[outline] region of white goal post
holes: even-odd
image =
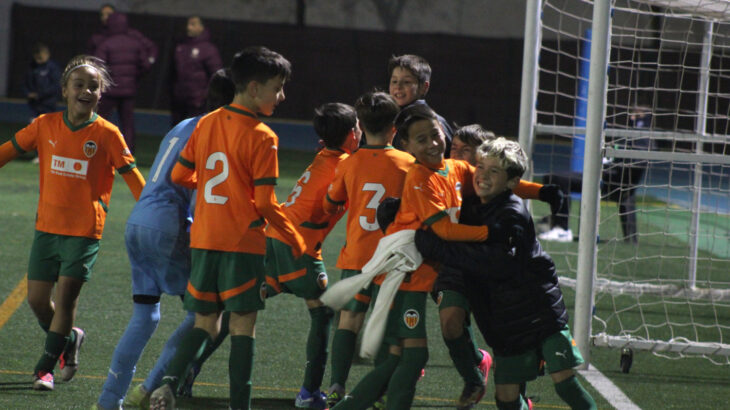
[[[527,0],[522,74],[519,141],[532,160],[529,178],[535,179],[554,174],[578,175],[582,180],[579,211],[569,217],[571,227],[578,226],[578,244],[542,243],[558,266],[562,288],[575,288],[574,338],[588,364],[591,346],[647,350],[666,357],[704,356],[715,364],[730,365],[730,133],[730,0]],[[640,181],[628,181],[624,172],[621,181],[605,181],[611,171],[630,166],[641,166]],[[635,199],[635,208],[621,203],[629,194]],[[644,114],[650,119],[644,125],[636,120]]]

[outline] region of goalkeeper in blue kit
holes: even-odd
[[[159,385],[169,362],[175,354],[180,340],[193,326],[194,314],[189,313],[169,338],[152,370],[143,384],[137,385],[127,392],[135,372],[137,362],[160,321],[160,294],[184,296],[190,273],[190,261],[189,218],[194,192],[171,182],[170,173],[178,158],[179,154],[202,116],[198,116],[181,121],[163,139],[150,171],[147,183],[126,224],[125,240],[132,270],[133,314],[113,353],[107,378],[97,402],[91,408],[110,409],[139,407]],[[232,102],[235,87],[225,71],[220,70],[212,76],[208,89],[207,103],[210,110]]]
[[[533,220],[521,199],[512,193],[527,167],[527,158],[517,142],[499,138],[484,142],[478,149],[474,185],[476,196],[465,198],[461,208],[460,223],[472,225],[488,225],[490,238],[484,242],[446,242],[431,232],[418,230],[415,237],[416,246],[424,258],[441,263],[439,273],[455,270],[460,271],[466,284],[465,290],[477,324],[486,342],[493,348],[495,365],[494,374],[497,408],[502,409],[527,409],[527,403],[520,394],[520,384],[537,378],[539,361],[544,360],[558,395],[573,409],[597,409],[594,400],[577,379],[574,368],[584,362],[569,331],[568,316],[553,261],[542,249],[535,236]]]

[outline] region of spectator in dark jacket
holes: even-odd
[[[187,38],[177,45],[175,52],[175,66],[172,101],[172,123],[176,124],[186,118],[196,116],[205,112],[205,99],[207,87],[211,77],[218,69],[222,68],[222,62],[217,47],[210,40],[210,34],[199,16],[190,16],[187,22]]]
[[[119,114],[120,128],[130,149],[134,152],[134,138],[135,134],[133,112],[139,77],[150,69],[152,64],[155,60],[157,54],[150,54],[150,49],[145,42],[151,42],[145,38],[143,42],[138,35],[131,34],[128,27],[126,14],[115,12],[109,16],[108,22],[109,36],[100,43],[96,51],[95,55],[107,62],[114,84],[103,95],[99,103],[98,113],[104,118],[109,119],[113,110],[116,108]]]
[[[537,378],[539,360],[543,359],[559,396],[574,409],[596,409],[596,403],[580,384],[573,368],[584,362],[568,329],[568,316],[552,259],[542,249],[535,236],[533,220],[521,199],[512,193],[526,169],[528,160],[518,143],[501,138],[482,143],[477,154],[478,164],[472,181],[477,198],[467,198],[463,203],[459,223],[489,226],[489,239],[483,243],[445,242],[431,232],[417,231],[415,240],[417,247],[424,257],[443,264],[441,269],[457,269],[463,272],[467,295],[479,328],[488,344],[493,348],[495,360],[495,382],[496,402],[499,409],[528,408],[519,392],[520,384]]]
[[[50,59],[50,51],[47,45],[38,42],[33,48],[33,59],[30,64],[29,70],[26,75],[23,90],[28,100],[28,104],[33,114],[34,118],[41,114],[57,111],[56,105],[61,95],[61,87],[60,83],[61,75],[61,71],[56,62]]]

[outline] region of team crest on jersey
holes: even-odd
[[[197,47],[193,47],[191,51],[191,57],[194,58],[198,58],[200,51]]]
[[[124,148],[122,152],[122,155],[125,156],[131,156],[132,154],[129,148]]]
[[[267,285],[265,281],[263,281],[260,287],[259,294],[261,300],[264,302],[268,295],[267,289]]]
[[[85,142],[83,148],[84,154],[85,154],[87,158],[89,158],[93,157],[96,153],[98,149],[98,148],[97,144],[93,141],[89,140],[89,141]]]
[[[440,305],[443,299],[443,291],[439,291],[437,294],[436,302],[437,306],[441,306]]]
[[[317,284],[320,289],[326,289],[328,284],[328,277],[326,273],[327,272],[320,272],[318,275],[317,280]]]
[[[418,325],[420,318],[419,312],[413,309],[408,309],[404,314],[403,319],[405,324],[409,329],[413,329]]]

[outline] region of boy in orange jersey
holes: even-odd
[[[304,299],[311,319],[311,323],[306,345],[306,364],[303,384],[294,401],[297,408],[327,409],[326,398],[320,389],[326,365],[328,336],[333,314],[332,310],[322,304],[318,297],[327,289],[328,278],[322,258],[321,246],[325,238],[343,214],[342,212],[330,214],[324,212],[323,203],[327,190],[335,175],[335,168],[358,147],[362,135],[353,106],[338,103],[328,103],[316,109],[313,126],[325,146],[318,154],[296,183],[283,208],[286,214],[298,228],[305,241],[307,252],[299,259],[293,259],[291,248],[277,230],[267,229],[267,249],[265,263],[270,297],[281,292],[291,293]]]
[[[27,151],[37,150],[40,166],[40,190],[34,240],[31,250],[28,272],[28,302],[46,334],[45,349],[35,368],[33,389],[38,390],[54,390],[53,369],[60,358],[61,378],[66,382],[72,379],[78,367],[78,353],[85,336],[84,330],[72,327],[81,286],[88,280],[97,257],[115,172],[122,174],[136,200],[144,187],[144,179],[136,168],[134,160],[118,128],[97,115],[94,111],[102,92],[110,83],[110,77],[102,61],[96,58],[82,55],[71,59],[61,77],[62,93],[67,105],[66,111],[41,115],[28,126],[17,132],[10,141],[0,146],[0,167]],[[55,297],[51,298],[55,287]]]
[[[184,309],[196,312],[194,327],[182,341],[163,379],[163,385],[154,391],[150,399],[151,409],[174,408],[174,392],[187,367],[203,345],[216,337],[220,329],[220,318],[223,310],[231,312],[229,322],[231,345],[229,364],[231,408],[250,408],[256,312],[264,308],[265,282],[264,262],[265,244],[264,226],[268,222],[270,228],[279,231],[284,242],[291,246],[296,258],[306,251],[303,240],[277,202],[274,189],[278,176],[277,135],[258,119],[258,113],[271,116],[277,104],[284,100],[283,88],[291,72],[290,63],[283,56],[264,47],[249,47],[235,55],[230,69],[236,92],[233,102],[203,117],[198,123],[172,172],[172,181],[190,188],[197,188],[195,215],[191,230],[191,275],[184,301]]]
[[[394,120],[400,109],[392,96],[382,92],[376,92],[362,95],[354,106],[366,137],[367,143],[337,167],[335,178],[329,188],[325,201],[325,211],[338,212],[349,202],[346,233],[347,243],[343,246],[336,266],[342,270],[342,279],[361,273],[361,269],[370,258],[383,234],[376,220],[377,205],[386,197],[400,195],[405,177],[414,160],[411,155],[393,148],[390,144],[395,133]],[[357,336],[370,303],[370,290],[361,292],[340,311],[340,319],[332,343],[332,363],[331,386],[328,393],[328,404],[333,405],[344,397],[346,382],[352,362]]]
[[[487,226],[463,226],[457,223],[462,194],[474,192],[470,182],[472,169],[465,161],[444,159],[446,143],[443,131],[434,112],[427,107],[421,105],[408,108],[399,114],[399,130],[404,148],[416,158],[416,162],[407,173],[402,191],[400,208],[386,232],[391,233],[404,229],[417,229],[423,226],[433,230],[441,237],[465,241],[484,241],[487,237]],[[366,375],[349,395],[333,408],[338,409],[365,409],[377,400],[383,391],[387,391],[387,409],[409,409],[413,400],[416,383],[428,359],[425,318],[427,294],[431,291],[437,274],[432,266],[423,263],[417,270],[407,275],[400,286],[388,315],[384,341],[389,345],[387,355],[371,372]],[[379,286],[383,279],[382,275],[373,281]]]

